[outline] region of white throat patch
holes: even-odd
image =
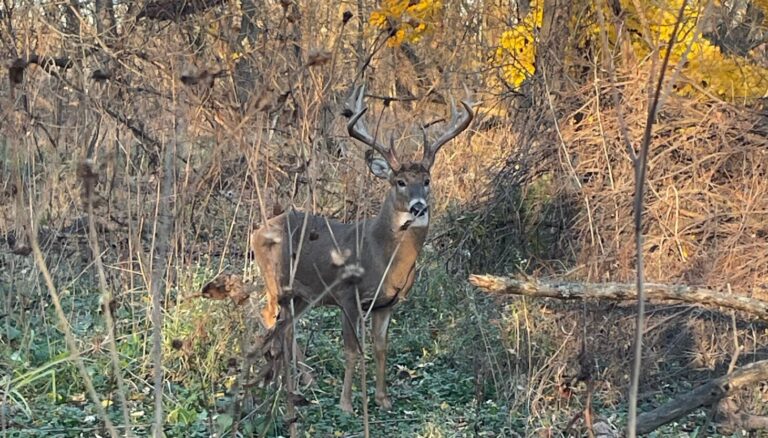
[[[429,212],[425,212],[422,216],[417,217],[412,214],[408,212],[397,212],[395,215],[395,224],[397,229],[412,228],[421,228],[429,226]]]

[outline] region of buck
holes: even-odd
[[[377,217],[350,223],[342,223],[322,216],[291,210],[272,218],[252,234],[250,243],[265,282],[266,303],[261,312],[264,325],[275,332],[292,335],[290,320],[314,303],[341,307],[345,366],[340,409],[352,412],[352,383],[361,348],[358,342],[357,329],[361,316],[371,313],[376,382],[375,400],[383,410],[391,407],[385,381],[388,328],[394,305],[407,296],[414,282],[416,261],[426,240],[430,220],[429,203],[431,180],[430,172],[439,149],[467,128],[473,117],[472,105],[463,99],[461,112],[452,104],[450,121],[446,131],[430,144],[424,129],[423,155],[421,161],[399,162],[393,140],[388,148],[370,134],[363,121],[367,108],[363,103],[365,91],[363,85],[354,91],[351,98],[353,109],[346,128],[350,136],[368,146],[366,156],[369,169],[376,177],[386,180],[390,186]],[[349,275],[349,266],[357,267],[355,275]],[[374,150],[382,157],[374,157]]]

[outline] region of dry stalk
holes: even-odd
[[[644,329],[645,306],[643,244],[642,218],[644,205],[643,200],[647,167],[648,154],[650,147],[652,131],[659,107],[663,100],[664,80],[671,53],[677,38],[678,32],[683,19],[687,0],[683,0],[672,32],[662,64],[652,101],[649,106],[644,133],[637,158],[633,159],[635,168],[635,185],[634,214],[636,257],[636,283],[638,295],[638,306],[634,342],[634,355],[629,393],[629,412],[627,429],[628,437],[632,438],[636,437],[637,407],[637,401],[642,359],[642,341]]]
[[[173,189],[175,181],[175,155],[180,141],[185,132],[185,127],[180,102],[176,100],[178,107],[174,118],[175,128],[175,134],[171,142],[165,146],[161,186],[156,199],[156,216],[155,220],[156,238],[156,250],[150,286],[150,292],[152,303],[151,315],[152,327],[152,346],[151,357],[153,365],[153,377],[155,404],[155,412],[153,428],[153,435],[158,438],[164,436],[163,429],[164,420],[163,405],[162,332],[163,324],[162,299],[167,286],[167,269],[171,232],[174,223],[173,202]]]
[[[364,437],[370,438],[370,421],[368,409],[367,384],[367,364],[365,356],[365,346],[367,313],[364,318],[358,289],[356,286],[355,291],[356,301],[358,309],[358,314],[357,321],[353,321],[353,327],[357,327],[358,335],[357,339],[360,350],[360,362],[361,396],[363,408],[363,415]],[[375,298],[371,304],[371,309],[375,302]],[[386,272],[383,276],[386,277]]]
[[[114,298],[109,288],[107,281],[95,224],[93,201],[93,196],[98,176],[93,168],[93,163],[89,160],[82,163],[78,170],[83,186],[85,200],[88,217],[88,238],[93,254],[95,268],[97,272],[101,293],[102,309],[107,327],[107,335],[112,339],[108,344],[110,359],[118,390],[118,395],[122,410],[126,436],[133,437],[130,414],[125,394],[126,390],[116,346],[117,340],[115,333],[115,326],[112,311],[112,302]]]

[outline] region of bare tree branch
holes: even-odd
[[[112,312],[114,298],[108,284],[97,232],[93,202],[95,188],[98,181],[98,176],[93,167],[93,163],[87,159],[78,166],[78,174],[83,185],[83,195],[88,215],[88,240],[91,247],[94,264],[98,277],[102,300],[102,309],[107,328],[108,335],[111,339],[108,345],[112,367],[118,390],[118,398],[121,405],[124,423],[126,427],[126,436],[132,437],[131,419],[126,397],[126,387],[123,377],[117,350],[116,342],[115,324]]]

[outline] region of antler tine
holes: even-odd
[[[467,129],[474,116],[471,104],[467,99],[460,101],[465,111],[461,112],[457,111],[458,110],[452,97],[451,102],[451,117],[448,129],[434,142],[429,146],[425,137],[422,165],[428,169],[433,165],[436,153],[442,146],[462,132]]]
[[[365,86],[361,85],[354,91],[352,96],[354,103],[353,113],[347,125],[347,129],[350,136],[364,143],[379,153],[388,163],[390,167],[395,170],[399,168],[399,162],[397,158],[393,147],[388,148],[374,138],[368,131],[364,123],[361,119],[368,109],[363,103],[365,91]]]

